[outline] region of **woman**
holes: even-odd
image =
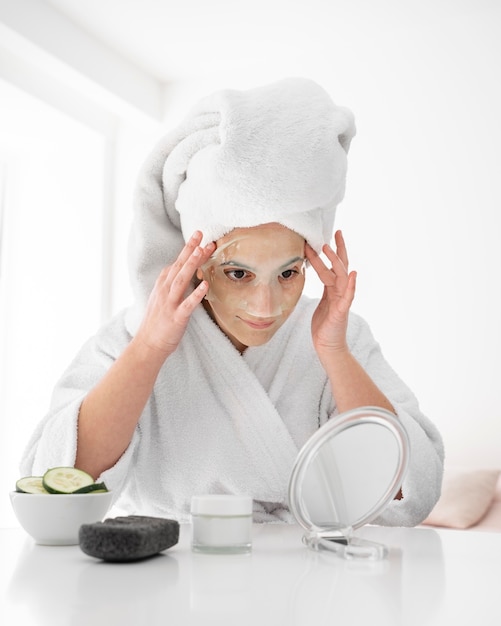
[[[355,294],[356,274],[348,271],[348,257],[341,232],[335,233],[336,252],[329,246],[336,207],[344,195],[346,156],[355,128],[351,111],[335,105],[325,91],[309,80],[290,79],[246,92],[222,91],[202,100],[175,131],[163,138],[145,165],[139,181],[130,246],[131,276],[136,298],[133,306],[119,314],[85,345],[57,385],[50,411],[32,437],[21,466],[23,474],[40,474],[53,465],[75,465],[104,481],[115,493],[115,511],[188,518],[191,495],[203,493],[245,493],[253,496],[255,521],[292,520],[287,507],[287,482],[297,453],[306,440],[333,415],[352,408],[369,405],[382,407],[396,414],[408,432],[412,449],[410,469],[402,486],[402,498],[391,503],[377,521],[384,524],[414,525],[425,518],[439,497],[443,463],[441,436],[419,409],[416,399],[386,362],[365,321],[349,311]],[[312,265],[325,287],[319,303],[302,296],[306,263]],[[318,254],[325,252],[327,265]]]

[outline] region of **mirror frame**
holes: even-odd
[[[289,479],[288,492],[289,507],[298,523],[307,531],[323,538],[341,539],[355,529],[369,523],[380,514],[387,504],[393,500],[399,491],[409,463],[409,441],[407,433],[403,426],[396,416],[388,411],[378,407],[366,406],[344,412],[332,418],[312,435],[300,450],[295,462]],[[398,457],[395,472],[383,495],[379,501],[360,518],[344,525],[340,523],[339,527],[324,528],[316,526],[312,523],[302,505],[300,489],[302,481],[311,461],[323,445],[337,435],[346,430],[364,424],[377,424],[386,428],[394,435],[398,449]]]

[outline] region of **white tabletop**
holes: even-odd
[[[253,527],[253,549],[251,555],[204,555],[192,553],[190,547],[191,526],[182,525],[179,544],[158,556],[139,562],[123,564],[105,563],[85,555],[78,546],[64,547],[37,546],[21,529],[0,529],[1,572],[0,577],[0,623],[9,625],[86,626],[114,625],[181,626],[194,624],[286,626],[352,625],[385,626],[467,625],[498,626],[501,622],[501,534],[418,528],[412,529],[365,527],[356,533],[389,546],[389,559],[376,563],[344,561],[334,555],[312,552],[301,543],[302,531],[298,526],[261,525]]]

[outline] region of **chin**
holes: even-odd
[[[272,330],[274,331],[266,332],[259,332],[245,333],[238,337],[237,336],[238,342],[239,341],[248,347],[256,347],[261,346],[269,342],[277,332],[278,326]]]

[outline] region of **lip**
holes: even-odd
[[[247,325],[251,328],[255,330],[265,330],[270,328],[275,322],[275,320],[267,321],[254,322],[250,320],[242,318],[239,318],[243,323]]]

